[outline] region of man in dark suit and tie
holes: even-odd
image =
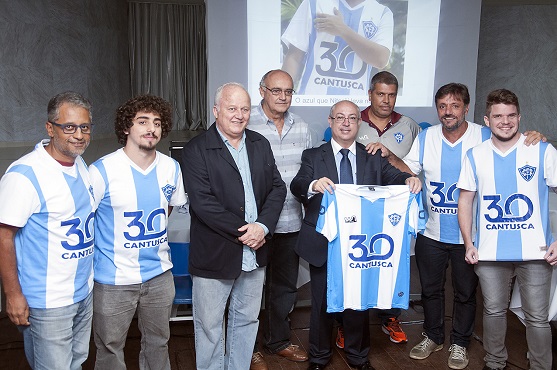
[[[319,147],[305,150],[302,155],[302,163],[299,171],[291,183],[292,194],[301,199],[306,207],[306,214],[299,235],[296,252],[310,264],[312,310],[310,321],[309,348],[310,370],[324,369],[332,354],[331,344],[334,315],[326,313],[327,261],[327,239],[315,230],[317,220],[319,213],[322,195],[325,191],[334,192],[335,183],[350,183],[372,185],[384,185],[407,184],[414,193],[421,191],[421,183],[419,179],[396,169],[380,153],[372,154],[367,153],[363,145],[355,142],[361,120],[359,108],[352,102],[345,100],[336,103],[331,109],[328,120],[332,131],[332,140]],[[369,311],[345,310],[342,314],[345,339],[344,349],[348,363],[354,368],[366,370],[373,369],[368,359],[370,346],[369,329]]]
[[[213,111],[216,121],[206,132],[192,139],[184,148],[182,154],[184,181],[190,202],[191,224],[189,268],[193,282],[193,313],[195,337],[196,368],[200,370],[249,369],[258,327],[258,322],[268,249],[264,242],[272,236],[285,200],[286,187],[277,168],[269,142],[261,134],[246,129],[250,117],[251,103],[247,91],[238,83],[227,83],[217,89]],[[223,332],[223,318],[228,306],[226,336]]]

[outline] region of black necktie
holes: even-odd
[[[349,149],[341,149],[340,151],[343,157],[342,158],[340,162],[340,184],[353,184],[353,178],[352,169],[350,161],[348,157]]]

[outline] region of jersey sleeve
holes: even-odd
[[[471,148],[466,154],[463,159],[463,161],[459,178],[457,185],[458,188],[470,191],[477,191],[477,186],[475,173],[474,168],[473,152]]]
[[[177,168],[176,173],[175,183],[176,188],[169,202],[169,206],[180,206],[184,205],[187,201],[187,197],[185,193],[183,182],[182,173],[179,164],[175,162]]]
[[[283,34],[281,40],[289,46],[292,45],[306,53],[309,48],[309,42],[311,31],[313,27],[313,18],[312,20],[309,0],[304,0],[300,5],[291,20],[287,28]]]
[[[426,221],[425,216],[422,199],[422,194],[421,192],[417,194],[411,194],[412,199],[410,204],[410,208],[408,213],[408,217],[409,233],[415,237],[417,237],[417,233],[424,230]]]
[[[337,204],[335,194],[331,194],[327,192],[324,193],[321,204],[320,213],[316,225],[316,231],[323,235],[327,238],[329,242],[334,240],[338,236],[337,213]]]
[[[393,46],[393,35],[394,27],[393,14],[391,10],[386,6],[385,9],[381,17],[377,32],[371,40],[387,48],[391,51]]]
[[[420,137],[426,133],[422,132],[415,138],[410,150],[407,155],[403,159],[404,163],[407,165],[414,174],[419,175],[422,170],[422,166],[420,162]]]
[[[39,196],[36,189],[31,180],[25,173],[19,172],[17,167],[14,167],[3,176],[0,182],[0,223],[20,228],[25,226],[32,214],[38,212],[41,206]]]
[[[95,205],[97,208],[104,196],[106,189],[106,182],[107,182],[105,178],[101,172],[102,169],[104,174],[104,167],[100,161],[97,161],[89,166],[89,176],[92,188],[93,188],[93,194]]]
[[[544,154],[544,170],[545,174],[546,184],[551,187],[557,187],[557,151],[553,145],[548,144]]]

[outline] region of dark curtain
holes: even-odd
[[[204,4],[166,4],[129,1],[130,70],[131,86],[133,96],[145,93],[161,96],[172,104],[174,111],[174,129],[183,130],[194,130],[200,127],[207,128],[206,95],[207,64],[206,55],[206,35],[205,28],[206,10]]]

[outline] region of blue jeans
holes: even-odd
[[[26,357],[32,369],[36,370],[69,369],[73,370],[80,369],[82,364],[86,360],[88,355],[91,330],[92,308],[92,292],[85,299],[80,302],[65,307],[43,309],[29,308],[29,326],[19,326],[24,338],[24,346]]]
[[[505,345],[505,339],[507,327],[507,309],[509,305],[512,278],[515,274],[519,283],[522,308],[525,316],[527,345],[530,356],[530,369],[548,370],[552,368],[551,331],[548,319],[549,302],[552,268],[548,263],[543,261],[507,262],[494,262],[480,261],[474,269],[479,277],[484,302],[483,323],[483,345],[486,352],[484,359],[488,367],[495,368],[504,368],[508,357]]]
[[[265,271],[265,267],[261,267],[249,272],[242,271],[236,279],[212,279],[192,275],[193,287],[193,312],[195,339],[196,363],[197,370],[242,369],[249,369],[253,350],[258,328],[258,316],[260,309]],[[228,301],[228,315],[226,335],[223,331],[224,316]]]
[[[265,292],[265,309],[263,319],[263,337],[265,347],[271,352],[275,353],[284,349],[291,343],[290,338],[290,325],[289,314],[295,304],[297,292],[297,283],[299,263],[299,257],[294,250],[299,232],[293,233],[275,233],[269,242],[270,261],[266,269]]]
[[[96,356],[95,369],[126,370],[124,359],[124,348],[128,330],[137,309],[138,325],[141,334],[141,347],[139,357],[139,369],[170,369],[170,363],[168,349],[168,341],[170,337],[169,321],[175,292],[172,274],[169,270],[141,284],[121,285],[113,285],[94,283],[94,318],[93,323],[95,344],[97,349]]]
[[[445,291],[446,271],[450,261],[452,274],[452,282],[454,293],[454,298],[452,318],[451,343],[467,348],[470,342],[470,337],[474,329],[476,306],[476,292],[478,280],[473,267],[465,262],[465,249],[463,244],[454,244],[439,242],[418,233],[415,253],[416,261],[419,272],[422,291],[422,300],[424,311],[424,330],[427,336],[437,344],[443,344],[445,339]]]

